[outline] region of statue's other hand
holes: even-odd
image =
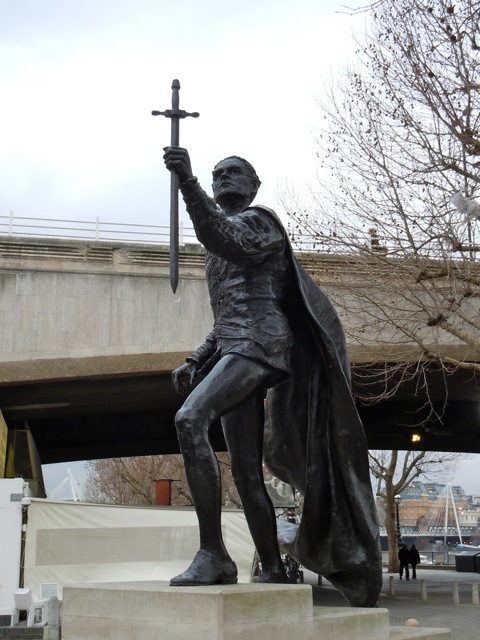
[[[185,394],[192,388],[197,370],[196,364],[193,362],[187,362],[172,372],[172,379],[175,390],[180,394]]]
[[[175,171],[181,184],[182,183],[193,177],[190,158],[187,150],[181,147],[168,146],[164,148],[164,156],[163,156],[166,167],[171,171]]]

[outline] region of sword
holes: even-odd
[[[171,192],[170,215],[170,282],[173,293],[175,293],[178,285],[179,251],[179,230],[178,207],[178,177],[175,171],[171,171]],[[179,146],[179,120],[188,117],[198,118],[199,114],[198,112],[189,113],[183,110],[179,109],[179,99],[180,81],[177,79],[172,81],[172,108],[161,112],[156,110],[152,111],[152,116],[162,115],[171,119],[171,146]]]

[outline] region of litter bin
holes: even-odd
[[[473,551],[463,551],[459,553],[455,556],[455,564],[457,572],[480,572],[480,552],[472,550]]]

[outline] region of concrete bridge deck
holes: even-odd
[[[10,237],[0,239],[0,409],[9,427],[27,421],[36,441],[43,463],[115,456],[177,452],[177,444],[172,420],[181,401],[172,388],[170,374],[203,340],[211,329],[212,320],[203,268],[203,255],[200,245],[183,246],[180,258],[180,282],[176,295],[170,291],[168,271],[168,248],[159,246]],[[470,373],[459,371],[448,379],[449,408],[440,435],[422,443],[422,449],[480,452],[479,392]],[[423,402],[412,382],[404,384],[395,398],[372,406],[359,405],[370,448],[409,448],[406,430],[413,420],[418,421],[418,412]],[[336,274],[349,268],[355,278],[355,268],[338,257],[301,255],[307,269],[314,270],[327,294],[339,286]],[[359,344],[349,343],[352,365],[368,370],[372,356]],[[431,369],[432,380],[438,375],[438,397],[433,401],[444,402],[445,382],[441,373]],[[214,434],[215,446],[223,448],[223,439],[218,429]],[[387,349],[388,335],[379,338],[379,351]],[[347,325],[350,320],[347,315],[341,319]]]

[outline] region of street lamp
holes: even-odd
[[[399,495],[395,495],[394,500],[395,501],[396,519],[397,541],[399,545],[402,541],[402,538],[400,525],[399,510],[399,505],[401,500],[401,496]]]

